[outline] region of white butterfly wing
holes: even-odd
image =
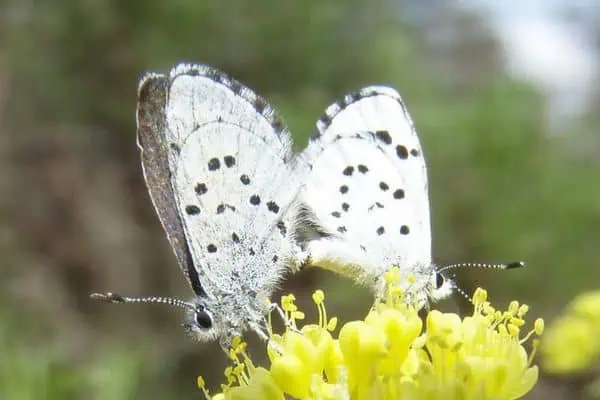
[[[402,268],[431,265],[431,236],[426,167],[420,143],[411,119],[399,95],[395,90],[384,87],[368,87],[355,94],[349,94],[341,101],[330,105],[317,123],[317,129],[303,155],[312,168],[302,194],[302,201],[310,208],[322,230],[332,235],[312,240],[307,247],[314,262],[347,274],[358,275],[359,282],[378,277],[393,265],[398,265]]]
[[[161,79],[166,88],[164,115],[166,115],[163,142],[167,148],[169,177],[172,193],[194,264],[187,267],[194,287],[194,277],[208,292],[238,292],[243,289],[253,296],[258,292],[268,292],[282,275],[285,261],[281,252],[287,248],[287,222],[285,214],[297,193],[299,169],[293,166],[290,136],[272,108],[252,91],[222,73],[202,65],[179,65],[173,69],[168,77],[152,76],[146,79]]]

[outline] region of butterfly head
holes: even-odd
[[[431,264],[415,268],[414,273],[414,278],[405,288],[408,302],[416,305],[420,308],[428,306],[430,303],[439,301],[449,297],[456,291],[470,301],[470,296],[455,284],[456,275],[447,273],[452,269],[463,268],[509,269],[524,267],[523,261],[514,262],[493,264],[481,263],[466,263],[454,264],[441,267]]]
[[[204,342],[218,339],[221,346],[226,352],[230,349],[234,338],[241,336],[244,331],[247,327],[251,327],[260,335],[262,332],[260,328],[263,320],[263,312],[255,305],[248,301],[244,301],[245,297],[243,298],[231,294],[227,296],[220,296],[216,298],[206,297],[197,297],[189,303],[195,307],[186,309],[186,321],[183,326],[187,333],[196,340]]]
[[[447,265],[440,268],[439,266],[433,265],[432,285],[433,289],[430,296],[432,301],[438,301],[448,297],[456,291],[462,295],[468,300],[471,301],[470,296],[457,286],[454,280],[455,275],[447,275],[448,271],[460,268],[474,268],[497,269],[509,269],[520,268],[524,266],[524,262],[520,261],[515,262],[501,263],[490,264],[486,263],[463,263]]]
[[[440,271],[434,266],[433,274],[431,276],[431,288],[429,296],[430,300],[436,302],[448,297],[454,292],[456,286],[453,280]]]
[[[216,317],[212,310],[214,309],[206,298],[197,297],[188,303],[192,307],[186,307],[186,312],[185,321],[183,325],[185,332],[195,340],[204,342],[214,340],[222,332],[220,320]]]

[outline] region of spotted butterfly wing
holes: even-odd
[[[313,264],[339,272],[377,290],[384,272],[396,264],[403,273],[409,273],[417,278],[412,286],[418,302],[425,303],[436,288],[436,275],[431,260],[431,239],[427,176],[421,145],[411,119],[401,98],[395,90],[385,87],[367,87],[329,106],[317,123],[317,129],[302,157],[310,164],[311,169],[302,191],[303,215],[312,229],[301,230],[299,236],[310,257]]]
[[[151,197],[163,226],[180,264],[191,284],[196,296],[192,301],[197,311],[187,327],[200,338],[219,338],[225,343],[249,326],[259,332],[267,306],[266,300],[288,267],[298,263],[295,246],[288,235],[290,208],[296,196],[302,169],[292,160],[291,137],[272,107],[252,91],[226,75],[207,66],[180,64],[172,69],[169,75],[149,73],[141,82],[138,93],[138,141],[141,151],[144,174]]]

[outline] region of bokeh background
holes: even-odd
[[[260,0],[128,0],[60,0],[48,1],[4,0],[0,5],[0,393],[2,399],[150,399],[202,398],[195,384],[197,375],[204,374],[211,388],[218,388],[225,360],[217,345],[191,343],[180,330],[181,314],[156,306],[115,306],[92,303],[87,293],[107,289],[126,294],[188,296],[190,292],[154,214],[143,182],[135,139],[136,80],[145,70],[165,70],[180,60],[204,62],[222,69],[267,97],[280,111],[295,136],[297,149],[304,147],[316,119],[328,104],[347,92],[369,84],[386,84],[400,89],[420,133],[429,167],[434,257],[437,262],[526,260],[527,268],[515,272],[463,271],[460,286],[470,293],[478,284],[488,289],[493,302],[501,307],[514,298],[531,305],[530,315],[551,319],[579,292],[600,287],[600,157],[599,110],[600,5],[595,1],[546,1]],[[326,288],[328,311],[345,319],[363,317],[369,306],[370,295],[346,280],[325,272],[307,271],[290,279],[285,288],[307,304],[314,288]],[[530,398],[585,398],[581,378],[564,379],[543,375]]]

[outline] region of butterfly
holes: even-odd
[[[317,122],[317,127],[301,157],[311,168],[304,180],[301,192],[298,221],[303,221],[296,231],[296,237],[300,245],[309,255],[310,264],[334,271],[352,278],[357,282],[370,288],[379,296],[383,294],[385,272],[394,266],[399,267],[406,292],[406,300],[420,307],[448,296],[457,289],[452,278],[444,272],[459,267],[513,268],[523,266],[521,262],[498,264],[466,263],[439,267],[432,262],[430,217],[427,172],[422,146],[406,107],[397,91],[389,87],[371,86],[349,94],[329,106]]]
[[[109,292],[92,294],[92,298],[115,303],[162,303],[183,308],[186,312],[185,330],[199,340],[218,340],[226,351],[234,338],[250,328],[266,340],[265,316],[273,307],[268,300],[285,273],[298,267],[303,261],[302,253],[292,234],[294,206],[302,178],[306,172],[305,166],[297,163],[291,149],[291,136],[276,112],[262,97],[222,72],[204,65],[179,64],[172,68],[169,74],[149,73],[142,78],[138,86],[137,135],[144,176],[151,199],[180,266],[193,291],[192,299],[188,301],[167,297],[126,297]]]

